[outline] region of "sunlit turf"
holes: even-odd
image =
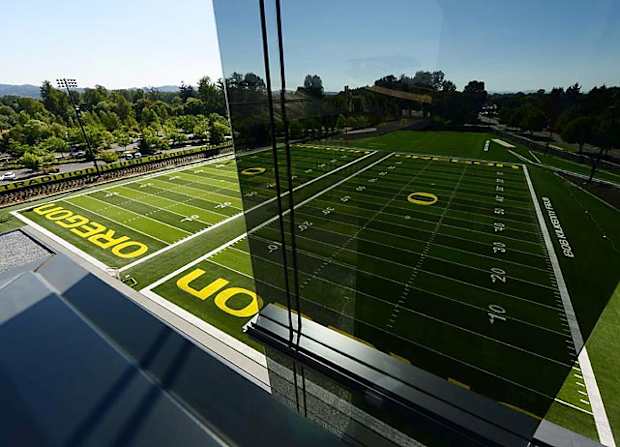
[[[296,210],[299,281],[303,313],[317,321],[344,330],[386,352],[393,353],[442,376],[467,384],[474,390],[542,415],[559,389],[576,356],[566,347],[569,334],[561,322],[561,308],[521,167],[507,164],[479,163],[395,154],[334,189],[330,189]],[[198,300],[179,288],[177,281],[199,268],[203,273],[190,283],[198,291],[220,278],[237,287],[251,288],[253,279],[264,302],[285,303],[283,279],[279,275],[282,260],[276,221],[228,247],[177,275],[153,291],[248,342],[240,328],[248,319],[225,314],[211,299]],[[428,206],[407,200],[415,192],[435,193],[438,202]],[[543,369],[549,374],[535,378],[531,372]],[[237,306],[246,306],[241,298]]]
[[[275,180],[270,151],[262,151],[235,159],[221,160],[150,176],[112,186],[48,201],[31,208],[20,211],[20,215],[39,225],[111,268],[121,268],[168,247],[208,231],[211,227],[243,215],[243,210],[263,204],[274,198]],[[326,174],[370,155],[371,151],[349,150],[324,150],[298,147],[293,165],[293,185],[298,186],[312,181]],[[96,224],[105,227],[106,238],[90,237],[89,230]],[[245,187],[255,187],[252,194],[241,195],[238,176],[242,176]],[[134,244],[123,251],[115,250],[114,246],[123,244],[122,237]]]
[[[331,190],[329,186],[388,154],[390,138],[408,140],[406,135],[357,140],[350,144],[384,152],[313,185],[297,192],[303,199],[324,192],[296,210],[296,222],[303,313],[317,321],[345,331],[369,343],[504,402],[544,415],[545,407],[558,391],[575,357],[566,347],[566,334],[561,315],[522,170],[511,168],[515,159],[505,148],[492,142],[489,152],[482,151],[488,134],[464,134],[461,151],[456,149],[457,136],[447,132],[436,146],[416,139],[405,145],[405,152],[428,153],[504,161],[502,166],[440,158],[434,159],[396,154]],[[198,291],[221,277],[231,286],[258,291],[264,303],[284,303],[276,221],[186,269],[182,267],[247,231],[245,218],[238,210],[255,206],[273,197],[274,172],[267,171],[245,178],[242,188],[232,178],[243,169],[270,165],[270,154],[266,153],[243,159],[243,167],[210,166],[208,172],[168,173],[113,189],[82,196],[60,200],[61,205],[87,208],[92,214],[81,213],[106,225],[119,224],[131,238],[141,238],[139,230],[149,235],[152,246],[164,248],[194,234],[198,236],[120,274],[130,276],[138,290],[181,267],[182,271],[153,291],[259,350],[261,346],[247,338],[240,329],[247,319],[224,314],[211,299],[201,300],[179,289],[176,280],[198,268],[206,272],[190,283]],[[558,256],[586,338],[617,283],[618,251],[617,213],[546,170],[529,167],[538,195],[551,198],[577,256],[571,260]],[[296,187],[367,154],[332,147],[328,150],[313,147],[295,148]],[[579,402],[574,383],[566,383],[559,396],[584,411],[578,411],[555,403],[546,417],[590,436],[596,433],[587,405]],[[605,319],[607,330],[596,331],[588,344],[596,372],[619,369],[609,355],[615,332],[609,330],[620,317],[614,312]],[[616,423],[618,377],[603,373],[599,383],[611,420]],[[439,197],[434,205],[416,205],[406,200],[412,192],[432,192]],[[499,184],[505,186],[502,220],[498,221],[494,202]],[[98,259],[115,268],[128,264],[98,252]],[[91,254],[96,252],[84,240],[65,239]],[[493,268],[506,272],[506,283],[492,282]],[[248,297],[236,296],[228,304],[233,308],[244,308]],[[506,244],[505,258],[493,252],[494,242]],[[264,221],[275,215],[274,204],[263,208]],[[202,232],[220,219],[232,219],[208,232]],[[56,231],[55,223],[41,219],[38,223]],[[539,371],[558,371],[554,378],[540,375]],[[508,224],[496,233],[494,223]],[[220,209],[211,208],[226,202],[231,203]],[[552,234],[557,254],[561,250]],[[181,223],[177,218],[193,217]]]

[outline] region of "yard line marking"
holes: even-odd
[[[565,401],[558,398],[553,399],[559,403],[566,406],[578,411],[585,413],[591,416],[594,416],[593,413],[580,407]]]
[[[462,301],[457,298],[451,297],[416,286],[412,286],[411,289],[424,293],[471,308],[482,311],[486,314],[489,310],[477,306],[466,301]],[[371,299],[383,302],[389,305],[394,305],[394,303],[367,292],[350,287],[342,283],[337,283],[324,277],[314,278],[319,281],[339,287],[358,294],[367,296]],[[405,283],[388,278],[360,269],[354,270],[348,265],[337,262],[332,263],[343,267],[352,272],[356,271],[383,279],[401,285],[405,286]],[[546,327],[514,317],[507,317],[507,318],[529,326],[535,327],[541,330],[549,332],[559,336],[564,336],[566,335]],[[272,260],[259,255],[253,255],[252,257],[271,264],[280,265]],[[229,249],[243,253],[250,257],[250,253],[244,249],[235,247]],[[256,239],[262,239],[267,245],[273,242],[259,236],[255,236]],[[300,271],[304,275],[311,275],[311,272]],[[545,307],[547,307],[543,304],[532,302],[530,304],[536,304]],[[305,254],[310,253],[303,250],[299,251]],[[404,309],[409,310],[414,310],[405,306]],[[526,298],[522,300],[528,301]],[[400,309],[397,307],[395,311]],[[211,262],[216,262],[210,259]]]
[[[488,237],[493,236],[503,239],[516,241],[521,243],[533,245],[540,248],[540,243],[508,236],[496,234],[491,234],[466,227],[457,226],[448,224],[443,224],[443,227],[453,228],[460,231],[465,231],[473,233],[482,234]],[[376,221],[393,225],[399,226],[404,228],[411,229],[411,227],[394,222],[380,219],[376,219]],[[410,218],[413,220],[428,223],[436,223],[434,221],[413,217]],[[360,215],[347,213],[340,211],[340,214],[360,219]],[[391,213],[383,212],[382,215],[398,217],[396,218],[401,219],[404,216]],[[309,208],[320,210],[321,208],[310,205]],[[323,199],[323,203],[337,203]],[[440,230],[439,234],[443,235],[452,236],[448,233],[442,233]],[[342,203],[338,202],[340,207]]]
[[[175,201],[166,197],[161,196],[157,194],[150,193],[143,191],[140,192],[143,195],[151,196],[156,198],[175,203],[169,208],[172,208],[177,205],[182,205],[186,207],[192,208],[202,213],[209,213],[212,211],[188,203],[194,198],[189,196],[187,201]],[[124,191],[131,191],[135,193],[140,191],[122,186],[118,188],[123,188]],[[211,223],[198,219],[196,220],[211,226]],[[144,204],[149,205],[147,202],[142,202],[137,199],[132,199]],[[177,213],[173,212],[183,217],[188,217]],[[163,210],[170,211],[170,209],[162,208]],[[155,206],[154,204],[149,206]],[[127,192],[124,194],[129,194]],[[122,196],[127,197],[127,195]]]
[[[434,242],[433,245],[438,247],[473,255],[489,259],[496,261],[497,259],[490,256],[479,253]],[[416,239],[406,235],[392,233],[374,228],[367,228],[366,231],[368,231],[380,233],[423,243],[425,241],[421,239]],[[542,268],[520,263],[516,261],[508,260],[501,260],[504,262],[520,266],[529,268],[543,272],[548,271]],[[358,239],[395,248],[400,248],[378,242],[368,239],[358,237]],[[304,213],[300,210],[299,215],[310,216],[315,220],[327,220],[320,217]],[[537,257],[541,257],[539,255],[512,249],[511,252],[516,252]],[[331,232],[337,234],[346,235],[345,233],[341,233],[334,230],[329,230],[322,228],[320,230]],[[344,222],[338,222],[339,225],[350,226],[356,227],[356,225]],[[468,240],[479,245],[488,245],[475,241]],[[445,233],[438,232],[439,235],[443,236],[447,236]],[[465,239],[454,237],[455,238],[463,240],[467,240]],[[424,232],[430,232],[425,230],[424,230]]]
[[[569,366],[563,362],[512,344],[489,336],[441,319],[426,313],[415,310],[405,306],[400,306],[405,310],[411,313],[460,330],[469,334],[486,339],[494,343],[506,346],[514,349],[562,366]],[[210,259],[208,261],[245,276],[249,276],[231,267],[222,264],[214,260]],[[313,302],[332,311],[336,310],[311,299],[310,297],[301,295],[303,299]],[[259,279],[254,278],[255,281],[264,283],[280,291],[285,290],[274,284],[267,283]],[[363,292],[365,295],[390,305],[395,305],[393,303]],[[349,318],[353,318],[353,316],[342,313],[338,311],[338,313]],[[400,337],[412,342],[414,341],[408,338]],[[309,273],[304,274],[308,275],[317,276]],[[237,249],[233,247],[232,249]]]
[[[359,252],[343,247],[345,246],[337,245],[322,240],[311,238],[307,236],[298,235],[297,237],[310,240],[328,246],[341,249],[342,250],[353,251],[354,254]],[[406,268],[410,268],[410,266],[397,261],[366,253],[362,253],[363,256],[377,259],[383,261],[401,266]],[[538,287],[542,287],[548,289],[552,289],[550,286],[507,275],[509,277],[515,280]],[[443,276],[438,273],[422,269],[416,269],[421,272],[434,275]],[[431,257],[431,258],[440,260],[447,263],[459,265],[458,263],[435,257]],[[475,284],[452,278],[453,280],[467,283],[475,287],[484,288],[484,286],[479,286]],[[486,270],[467,265],[466,267],[478,271],[487,272]],[[561,313],[562,309],[553,307]],[[383,245],[389,247],[388,245],[377,243],[377,245]],[[414,253],[413,251],[405,250]],[[327,258],[324,255],[323,258]]]
[[[350,287],[342,283],[337,283],[324,277],[314,279],[321,281],[357,294],[364,295],[371,299],[393,305],[393,303],[370,293]],[[466,301],[461,301],[457,298],[450,297],[437,292],[434,292],[414,285],[411,290],[416,290],[420,292],[435,296],[439,298],[457,303],[467,307],[471,307],[475,309],[482,310],[486,313],[488,309],[479,307]],[[512,320],[561,336],[565,335],[552,329],[514,317],[506,317]],[[390,281],[403,286],[406,285],[399,281],[394,280],[363,270],[358,269],[359,272]],[[281,265],[276,262],[263,256],[257,255],[253,255],[256,259],[276,265]],[[235,250],[250,256],[249,252],[241,248],[231,247],[231,250]],[[354,271],[350,266],[337,262],[333,263],[352,271]],[[267,244],[272,242],[259,236],[254,236],[258,239],[262,239]],[[534,302],[530,304],[537,304],[546,308],[546,305]],[[311,273],[302,271],[302,275],[310,275]],[[409,310],[408,306],[403,308]],[[527,299],[523,298],[522,299],[529,302]],[[209,261],[214,262],[211,258]]]
[[[393,246],[386,244],[354,236],[356,240],[368,241],[376,245],[390,248],[394,248],[414,254],[423,255],[426,257],[451,264],[458,265],[474,270],[487,273],[487,270],[469,265],[460,264],[460,263],[435,256],[431,256],[424,253]],[[320,239],[316,239],[308,236],[298,235],[297,237],[319,243],[328,246],[357,253],[357,251],[352,250],[340,245],[336,245],[332,243]],[[509,275],[507,277],[533,286],[551,289],[550,286]],[[361,253],[365,256],[381,260],[390,263],[396,264],[405,267],[410,267],[407,265],[394,260],[388,259],[383,257],[366,253]],[[320,231],[330,232],[336,234],[340,234],[344,236],[351,236],[345,234],[320,228]],[[417,268],[418,271],[429,273],[433,273],[432,272]],[[364,229],[360,226],[360,232]],[[562,310],[561,308],[557,308],[558,310]]]
[[[209,257],[221,250],[237,242],[250,234],[280,218],[280,216],[276,215],[230,241],[202,256],[179,268],[142,289],[143,290],[151,290],[163,283],[179,274],[179,273]],[[334,184],[322,190],[308,198],[296,204],[293,209],[295,209],[314,199],[367,170],[382,162],[393,155],[392,152],[385,156]],[[377,153],[373,152],[337,169],[340,170],[353,163],[359,161]],[[318,177],[312,181],[294,188],[293,191],[305,185],[318,180]],[[260,206],[264,205],[264,203],[254,207],[247,211],[248,212]],[[287,209],[282,215],[288,214],[291,211]],[[278,199],[275,196],[272,201]],[[212,229],[215,225],[206,230]],[[336,171],[330,171],[331,174]],[[322,176],[325,177],[329,173]],[[288,190],[287,192],[281,195],[287,194]]]
[[[158,224],[164,225],[174,229],[174,230],[182,232],[187,234],[191,234],[191,232],[184,230],[180,228],[159,220],[151,217],[145,214],[141,214],[131,210],[104,200],[98,198],[93,196],[86,196],[89,198],[100,202],[109,205],[104,209],[108,209],[111,207],[117,208],[135,215],[141,218],[152,220]],[[119,221],[120,224],[127,226],[123,221]],[[75,204],[68,199],[69,203]],[[106,218],[110,221],[112,219]],[[100,216],[105,217],[100,214]],[[132,221],[136,219],[131,219]]]
[[[88,190],[69,196],[69,198],[85,195],[95,192],[108,190],[116,187],[139,182],[160,176],[170,175],[172,173],[182,171],[188,169],[194,169],[200,166],[216,163],[226,159],[235,159],[235,153],[227,154],[200,162],[195,164],[186,165],[171,169],[141,176],[132,179],[125,182],[114,184],[106,187],[98,188],[92,191]],[[265,151],[268,149],[262,149],[256,152]],[[251,154],[249,153],[241,156],[247,156]],[[24,209],[30,208],[28,207]]]
[[[460,283],[492,292],[495,294],[499,294],[515,300],[521,301],[550,310],[556,310],[555,308],[549,305],[513,295],[504,292],[500,292],[489,289],[486,289],[482,286],[477,286],[461,280],[454,280]],[[358,271],[365,274],[376,277],[380,279],[400,285],[405,285],[400,281],[371,272],[341,261],[335,261],[332,263],[339,266],[354,271]],[[313,257],[320,260],[326,259],[322,256],[302,249],[298,249],[299,252],[309,257]],[[441,297],[445,296],[416,286],[413,288],[423,292],[433,294]],[[272,242],[259,236],[254,236],[270,243]],[[452,278],[438,274],[437,274],[436,275],[441,276],[445,279],[449,280]],[[422,270],[425,274],[430,272]],[[330,282],[321,278],[319,280]],[[453,299],[448,297],[444,298]]]
[[[512,155],[516,157],[523,162],[535,165],[537,164],[535,162],[520,154],[516,152],[509,149],[508,152],[512,154]]]
[[[199,194],[206,194],[218,196],[225,198],[225,200],[239,200],[239,205],[231,205],[228,207],[238,210],[243,211],[243,206],[242,201],[240,197],[234,197],[223,194],[210,190],[206,188],[203,189],[183,184],[179,184],[173,181],[169,181],[158,179],[153,179],[160,182],[164,182],[168,184],[174,184],[176,187],[176,189],[181,189],[185,188],[196,191]]]
[[[405,337],[369,323],[365,321],[365,324],[377,330],[401,339],[404,341],[441,356],[447,358],[488,375],[543,397],[550,400],[555,398],[535,389],[528,386],[514,381],[508,378],[499,375],[478,366],[452,356],[429,347],[428,345],[423,345]],[[321,303],[303,298],[319,306],[332,310]],[[349,315],[339,313],[342,317],[351,318]],[[229,266],[226,268],[232,271]],[[209,262],[213,262],[211,259]]]
[[[532,150],[529,150],[528,152],[537,163],[542,164],[541,160],[540,160]]]
[[[174,248],[179,245],[204,234],[230,222],[240,217],[272,202],[278,199],[278,195],[260,203],[242,212],[223,220],[172,244],[137,260],[119,269],[118,272],[122,272],[134,267],[156,256]],[[338,171],[342,170],[371,156],[377,153],[376,151],[371,151],[370,153],[362,157],[354,159],[350,162],[345,164],[309,181],[295,187],[292,191],[294,192]],[[289,191],[286,191],[279,196],[283,197],[289,194]],[[374,163],[368,166],[369,167],[374,166]],[[363,172],[361,170],[355,173]]]
[[[551,238],[526,166],[522,166],[532,198],[550,260],[555,274],[564,307],[566,318],[567,316],[575,349],[580,352],[578,357],[592,409],[598,435],[601,442],[609,447],[615,447],[615,441],[593,370],[570,297]]]
[[[146,202],[144,202],[137,198],[129,196],[127,192],[122,192],[125,190],[118,192],[118,195],[126,199],[137,202],[137,203],[154,208],[167,212],[174,214],[182,218],[186,218],[187,216],[176,212],[170,209],[176,206],[183,205],[187,205],[183,202],[177,202],[169,207],[165,208]],[[194,221],[199,222],[206,225],[210,225],[210,222],[205,222],[199,219],[195,219]],[[152,195],[152,194],[143,193],[146,195]],[[131,190],[132,192],[136,192],[136,190]]]
[[[466,213],[472,215],[483,217],[491,221],[497,217],[495,215],[479,213],[471,211],[465,211],[451,208],[453,209],[448,209],[448,212],[457,213]],[[536,227],[536,221],[526,222],[504,217],[501,220],[521,225],[526,225]],[[356,198],[353,202],[359,202],[363,204],[376,205],[376,202],[374,202]],[[438,216],[438,214],[422,210],[416,210],[416,213],[431,216]],[[408,208],[395,204],[390,207],[405,211],[409,210]],[[471,219],[465,219],[457,217],[453,217],[447,216],[452,219],[471,223]],[[372,196],[379,198],[380,196],[365,192],[364,197]],[[444,206],[437,206],[436,210],[443,210],[447,208]],[[519,231],[530,234],[537,234],[539,233],[520,230]],[[490,204],[487,210],[488,210],[494,207]],[[476,222],[482,224],[487,224],[487,222]],[[355,190],[353,189],[347,190],[352,192]],[[474,207],[476,208],[485,209],[482,207]],[[365,210],[368,208],[360,208]],[[352,207],[354,205],[347,205]]]
[[[116,224],[124,226],[130,229],[150,238],[158,241],[166,245],[171,244],[154,236],[137,229],[129,225],[115,220],[98,213],[82,206],[76,204],[68,200],[62,200],[78,208],[80,208],[89,213],[96,215],[105,219],[109,221],[115,222]]]

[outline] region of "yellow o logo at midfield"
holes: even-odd
[[[414,192],[409,195],[407,199],[410,203],[426,206],[435,204],[438,200],[438,197],[434,194],[426,192]]]
[[[247,168],[240,172],[244,175],[256,175],[264,173],[266,170],[265,168],[261,167],[250,167],[252,168]]]

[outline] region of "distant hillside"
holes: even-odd
[[[40,98],[40,93],[39,86],[29,85],[31,84],[18,85],[4,84],[0,84],[0,96],[10,96],[8,95],[16,96],[36,98]]]
[[[179,91],[179,87],[175,85],[166,85],[162,86],[148,87],[143,87],[142,90],[148,90],[153,89],[161,92],[168,93],[175,93]],[[136,90],[140,89],[141,88],[136,88]]]
[[[36,98],[40,98],[40,87],[38,86],[27,84],[22,85],[4,84],[0,84],[0,97],[5,96],[15,96]],[[175,93],[179,91],[178,86],[172,85],[162,85],[164,86],[159,86],[135,88],[131,88],[128,90],[149,90],[154,89],[166,93]]]

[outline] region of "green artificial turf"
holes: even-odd
[[[580,403],[569,373],[576,357],[567,347],[568,332],[560,317],[563,313],[521,162],[508,149],[494,142],[484,151],[485,142],[496,136],[485,133],[399,131],[379,137],[317,145],[294,146],[292,161],[293,185],[299,187],[294,194],[298,273],[302,312],[309,318],[342,331],[448,379],[455,380],[476,391],[594,437],[596,428],[585,404]],[[164,277],[171,276],[152,291],[257,349],[263,349],[241,330],[248,319],[226,313],[216,302],[219,290],[202,300],[180,289],[176,281],[199,269],[203,272],[189,284],[198,292],[220,278],[228,282],[221,290],[236,287],[259,293],[262,303],[286,304],[281,236],[274,191],[276,181],[271,152],[265,151],[230,162],[194,167],[83,195],[55,201],[136,240],[148,241],[152,253],[173,243],[178,245],[120,274],[139,290]],[[543,207],[543,212],[584,336],[589,337],[588,346],[612,425],[619,426],[619,396],[617,342],[613,329],[620,323],[620,297],[610,300],[618,282],[618,212],[546,169],[529,166],[531,177],[541,206],[543,197],[549,197],[576,257],[565,258]],[[119,267],[129,264],[58,228],[56,224],[28,210],[23,214],[110,266]],[[407,200],[412,193],[433,193],[438,201],[429,206]],[[226,302],[233,309],[242,309],[252,301],[241,292]],[[579,411],[551,401],[557,395],[585,411]],[[286,186],[286,158],[280,157],[280,181]],[[283,221],[286,241],[291,242],[289,214]],[[518,146],[511,150],[531,159],[528,149]],[[594,331],[597,320],[609,301],[603,318]],[[290,197],[282,197],[282,207],[287,209]],[[414,195],[419,201],[430,200],[428,196]],[[204,232],[226,218],[230,221]],[[379,151],[372,155],[362,148]],[[290,267],[293,254],[287,252]],[[237,243],[223,246],[238,237]]]

